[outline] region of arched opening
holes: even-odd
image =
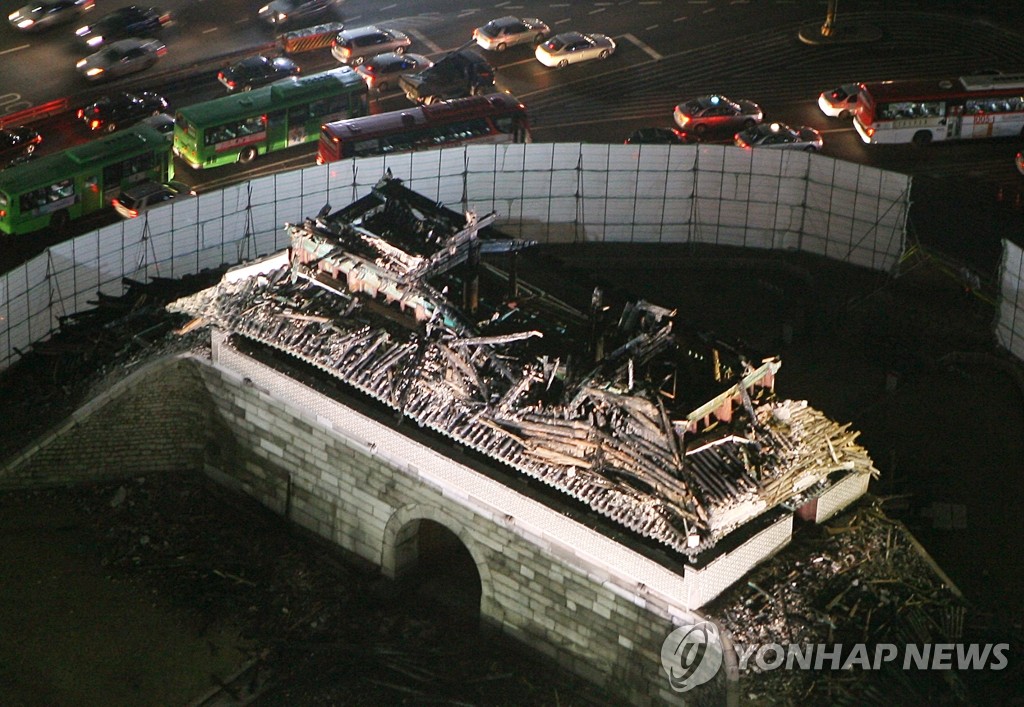
[[[403,527],[396,538],[396,577],[409,610],[436,616],[439,611],[449,615],[450,620],[475,624],[479,621],[482,588],[480,574],[472,555],[458,536],[442,524],[432,520],[421,518],[410,522]]]

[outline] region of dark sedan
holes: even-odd
[[[171,13],[152,7],[145,7],[131,5],[113,11],[91,24],[85,25],[76,30],[77,39],[86,46],[94,49],[113,41],[133,37],[152,37],[172,21]]]
[[[327,21],[331,18],[331,14],[340,3],[339,0],[273,0],[259,9],[258,18],[268,26],[277,27],[295,26],[312,21],[322,20]]]
[[[42,140],[42,136],[36,131],[30,128],[18,126],[0,130],[0,166],[5,166],[18,161],[34,152],[37,146]]]
[[[266,84],[301,73],[300,67],[287,57],[278,57],[274,58],[260,55],[244,59],[218,72],[218,80],[226,87],[229,92],[240,91],[247,91]]]
[[[103,97],[77,111],[77,118],[85,122],[90,130],[112,132],[121,127],[131,125],[147,117],[167,111],[168,103],[164,98],[155,93],[144,91],[136,93],[125,92]]]
[[[697,138],[678,129],[666,127],[648,127],[635,130],[624,140],[624,144],[692,144],[698,142]]]

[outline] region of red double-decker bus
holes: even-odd
[[[331,122],[322,125],[317,162],[323,164],[346,158],[380,155],[477,143],[526,143],[532,141],[526,107],[509,94],[496,93],[488,95],[457,99],[390,112]]]

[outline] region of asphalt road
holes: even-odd
[[[1006,139],[927,146],[864,146],[848,122],[825,118],[815,106],[818,92],[848,81],[919,76],[953,76],[979,69],[1019,70],[1024,64],[1024,5],[1006,0],[971,3],[917,0],[844,3],[836,19],[837,37],[857,35],[858,27],[874,29],[872,42],[806,44],[798,39],[799,32],[824,20],[823,4],[806,0],[749,3],[742,0],[624,0],[620,2],[540,3],[467,8],[449,0],[378,4],[363,0],[348,0],[332,18],[351,26],[375,23],[404,30],[414,38],[412,49],[436,58],[468,41],[472,28],[506,12],[543,18],[557,32],[573,29],[608,32],[619,46],[611,58],[555,70],[540,66],[526,46],[487,55],[498,69],[498,86],[527,103],[537,141],[618,142],[636,127],[671,124],[671,108],[682,99],[713,92],[759,101],[768,119],[815,127],[825,134],[824,155],[913,175],[912,238],[988,275],[997,265],[1001,239],[1024,233],[1024,211],[1020,208],[1024,182],[1011,161],[1022,140]],[[237,0],[167,0],[161,6],[176,12],[177,24],[165,32],[168,54],[155,69],[104,85],[88,86],[74,73],[73,62],[80,53],[72,40],[75,23],[38,34],[25,34],[0,21],[0,114],[59,98],[67,99],[68,111],[41,123],[47,151],[91,138],[69,112],[99,94],[124,88],[152,89],[165,94],[173,107],[222,95],[215,73],[228,60],[270,48],[275,36],[256,21],[256,3]],[[250,168],[230,167],[203,174],[182,173],[200,192],[260,171],[290,168],[312,162],[312,151],[300,148],[285,156],[261,159]],[[2,247],[4,264],[40,251],[54,239],[36,238]],[[325,49],[295,56],[307,73],[337,65]],[[399,93],[381,97],[375,109],[392,110],[409,105]],[[94,19],[129,1],[102,2],[86,17]],[[23,0],[2,0],[0,11],[9,12]],[[103,218],[82,225],[94,229]]]

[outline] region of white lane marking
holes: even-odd
[[[591,15],[598,14],[604,12],[608,8],[604,7],[602,7],[597,9],[589,11],[587,15]]]
[[[29,48],[31,44],[27,44],[14,47],[6,50],[0,51],[0,55],[3,55],[14,52]]]
[[[443,51],[442,47],[433,42],[419,31],[410,29],[406,32],[411,35],[421,42],[427,45],[432,53],[439,53]]]
[[[219,28],[215,27],[214,27],[202,31],[202,34],[207,34],[215,32],[219,30]]]
[[[631,34],[627,33],[622,36],[646,53],[656,61],[660,61],[663,57],[651,47]]]

